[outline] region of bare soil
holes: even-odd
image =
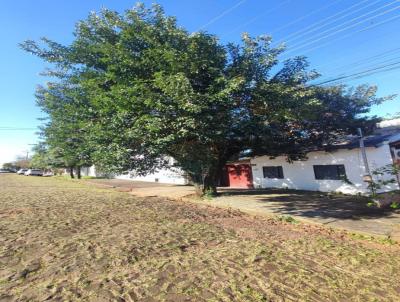
[[[400,245],[354,238],[344,232],[303,223],[295,224],[272,218],[253,217],[236,210],[220,209],[204,205],[174,201],[161,198],[140,198],[110,189],[103,189],[64,179],[0,175],[0,301],[237,301],[400,301]]]

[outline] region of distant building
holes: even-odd
[[[96,171],[95,165],[88,167],[82,167],[81,172],[82,176],[101,177],[106,177],[136,181],[156,182],[170,184],[175,184],[184,185],[189,183],[188,179],[185,174],[181,169],[173,167],[175,161],[171,158],[167,158],[171,167],[169,168],[164,168],[156,170],[154,173],[150,173],[145,176],[136,175],[135,171],[126,171],[125,173],[116,175],[106,175],[100,171]]]

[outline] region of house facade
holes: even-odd
[[[346,194],[369,194],[370,190],[365,179],[367,173],[359,143],[359,138],[354,137],[343,143],[333,146],[330,151],[319,151],[309,152],[306,159],[289,162],[285,156],[272,157],[268,156],[259,156],[227,164],[225,170],[224,185],[234,188],[281,188],[327,192],[340,192]],[[369,168],[371,172],[388,165],[395,163],[400,164],[400,132],[392,132],[388,133],[383,132],[365,138],[365,151]],[[382,185],[378,192],[385,192],[399,190],[400,175],[372,175],[374,182],[394,180],[394,182]]]
[[[345,142],[332,146],[327,152],[322,150],[309,152],[306,159],[288,162],[286,156],[271,157],[266,155],[243,159],[239,161],[228,163],[223,170],[220,185],[235,188],[281,188],[327,192],[340,192],[346,194],[370,194],[368,184],[365,180],[367,172],[359,144],[361,140],[357,137],[351,137]],[[390,125],[379,125],[376,134],[364,138],[365,151],[369,168],[371,172],[388,165],[395,163],[400,164],[400,120],[395,122],[391,121]],[[120,175],[112,175],[113,178],[140,181],[157,182],[170,184],[185,185],[189,183],[188,178],[182,170],[174,166],[174,160],[169,158],[171,168],[164,168],[143,176],[138,176],[133,170]],[[372,175],[374,181],[385,181],[398,178],[396,182],[384,184],[378,192],[386,192],[400,189],[400,175]],[[94,166],[82,168],[82,175],[91,176],[103,176],[96,171]]]
[[[105,175],[99,171],[97,171],[95,165],[88,167],[81,167],[81,176],[102,177],[106,176],[111,178],[129,180],[135,181],[156,182],[168,184],[185,185],[189,183],[188,178],[182,170],[173,166],[175,161],[171,158],[168,159],[172,168],[162,168],[155,171],[144,176],[141,176],[135,173],[135,171],[127,171],[126,173],[114,175]]]
[[[273,158],[266,156],[259,156],[227,164],[224,170],[224,177],[220,185],[235,188],[281,188],[327,192],[340,192],[346,194],[369,194],[368,184],[364,180],[364,176],[367,174],[362,156],[361,150],[358,146],[358,139],[346,145],[338,146],[331,151],[315,151],[307,154],[307,159],[288,162],[286,156],[280,156]],[[396,163],[400,164],[400,134],[392,135],[377,135],[366,138],[365,149],[370,172],[390,164]],[[156,182],[169,184],[184,185],[189,183],[188,179],[181,169],[173,167],[160,169],[145,176],[139,176],[132,171],[118,175],[110,175],[113,178],[137,181]],[[400,189],[399,184],[400,177],[398,175],[396,182],[384,185],[378,192],[386,192]],[[81,168],[82,176],[104,176],[96,170],[95,166]],[[374,181],[392,179],[396,177],[392,175],[373,175]]]
[[[352,149],[341,149],[331,152],[318,151],[307,153],[307,160],[295,161],[291,163],[287,162],[286,158],[281,156],[272,159],[267,156],[256,157],[251,160],[254,188],[282,188],[328,192],[340,192],[346,194],[365,194],[369,193],[368,185],[364,180],[366,171],[360,148]],[[387,142],[379,146],[365,148],[369,167],[371,171],[393,163],[390,146]],[[384,185],[380,191],[385,192],[399,189],[399,185],[397,181],[395,183]],[[394,177],[390,175],[377,176],[373,175],[374,181],[391,179]]]
[[[176,168],[163,168],[158,170],[153,173],[148,174],[144,176],[140,176],[135,174],[133,170],[125,174],[117,175],[114,177],[117,179],[122,179],[135,181],[156,182],[168,184],[184,185],[188,184],[188,179],[185,175],[180,169]]]
[[[250,163],[250,159],[243,159],[243,160],[227,163],[223,169],[219,185],[222,187],[242,188],[247,188],[249,189],[254,188],[253,173],[252,168]]]

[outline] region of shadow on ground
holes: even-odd
[[[220,195],[221,197],[236,198],[247,198],[258,204],[262,204],[264,208],[268,208],[269,212],[275,213],[281,215],[291,215],[309,218],[338,219],[350,219],[354,220],[365,219],[374,219],[382,217],[393,218],[392,216],[397,213],[392,209],[381,209],[374,207],[368,207],[369,198],[360,196],[334,195],[318,192],[272,189],[256,189],[252,190],[232,189],[228,189],[222,188]]]

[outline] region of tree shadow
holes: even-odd
[[[281,215],[290,215],[308,218],[335,219],[349,219],[353,220],[368,219],[374,219],[383,217],[400,219],[400,217],[394,214],[400,212],[390,208],[382,209],[374,207],[370,207],[366,204],[372,200],[370,198],[361,196],[353,196],[337,194],[331,194],[319,192],[291,190],[287,189],[255,189],[251,190],[229,189],[223,189],[219,191],[221,196],[249,196],[249,201],[260,203],[270,212]]]

